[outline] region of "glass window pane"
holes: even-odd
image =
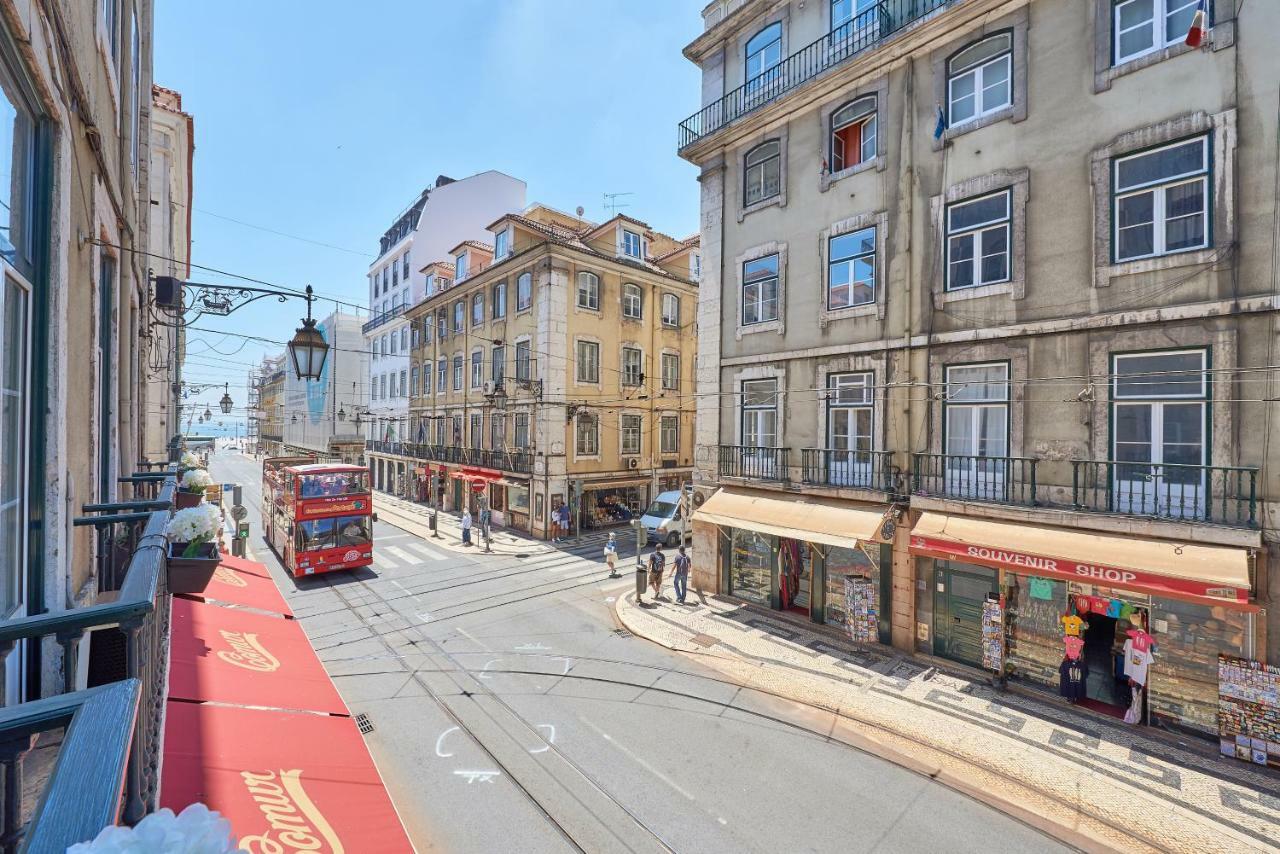
[[[1115,397],[1176,397],[1201,396],[1205,394],[1204,351],[1190,351],[1181,353],[1120,355],[1115,361]]]
[[[948,210],[949,221],[949,230],[954,232],[996,222],[1009,217],[1009,193],[1003,192],[991,196],[952,205]]]
[[[1202,179],[1188,183],[1165,189],[1166,242],[1165,249],[1171,251],[1202,246],[1205,242],[1205,195],[1206,181]]]
[[[1166,148],[1120,160],[1117,165],[1117,189],[1122,190],[1196,173],[1205,170],[1206,138],[1197,139]]]
[[[978,455],[989,457],[1002,457],[1007,455],[1007,406],[986,406],[979,409],[979,434]]]
[[[1155,0],[1130,0],[1130,2],[1122,3],[1117,6],[1118,20],[1119,27],[1122,31],[1131,29],[1139,24],[1152,22],[1154,15],[1154,6]]]
[[[744,266],[744,281],[752,282],[771,277],[776,276],[778,271],[778,257],[776,254],[746,262]]]
[[[780,142],[775,140],[761,145],[749,152],[746,158],[746,165],[750,166],[760,163],[769,158],[780,154]]]
[[[1169,10],[1166,16],[1165,25],[1165,43],[1168,44],[1185,40],[1195,13],[1196,5],[1196,0],[1169,0],[1168,4]]]
[[[952,124],[957,124],[973,117],[976,113],[976,74],[972,72],[953,79],[950,83],[950,120]]]
[[[974,433],[974,413],[972,407],[964,406],[946,406],[947,419],[946,434],[946,454],[951,455],[974,455],[976,447],[976,439]]]
[[[1006,401],[1008,397],[1008,365],[974,365],[950,367],[947,370],[947,401]]]
[[[1008,232],[1007,227],[1000,227],[982,232],[981,282],[985,284],[1004,281],[1009,278],[1008,263]]]
[[[832,129],[838,129],[876,111],[876,102],[875,97],[860,99],[838,110],[832,117]]]
[[[1168,403],[1162,405],[1163,415],[1163,440],[1165,444],[1191,445],[1199,448],[1203,440],[1204,424],[1204,403]],[[1201,461],[1197,452],[1197,458],[1191,462],[1199,465]],[[1166,457],[1164,462],[1175,462]]]
[[[1011,48],[1011,36],[1006,33],[985,40],[970,47],[955,56],[950,63],[950,71],[954,73],[976,66]]]
[[[853,261],[853,271],[854,285],[852,299],[853,305],[861,305],[874,301],[874,286],[875,276],[874,255]]]
[[[973,286],[973,267],[974,235],[969,234],[951,238],[949,242],[949,265],[947,286],[951,289],[969,287]]]

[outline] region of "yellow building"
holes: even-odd
[[[260,417],[259,436],[259,451],[268,456],[282,454],[283,442],[285,358],[283,354],[272,358],[264,359],[259,382],[258,412]]]
[[[452,277],[408,311],[412,324],[410,455],[416,458],[416,497],[432,502],[429,483],[438,477],[445,509],[459,509],[469,488],[487,500],[495,523],[546,537],[552,510],[567,502],[583,531],[624,524],[661,491],[680,488],[690,477],[693,461],[695,331],[693,327],[700,265],[698,238],[681,241],[656,232],[643,222],[620,215],[598,225],[539,205],[504,217],[489,225],[493,245],[468,240],[451,251]]]

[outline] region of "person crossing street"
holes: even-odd
[[[604,547],[604,557],[609,569],[609,578],[619,578],[620,576],[616,569],[617,551],[617,545],[616,534],[612,532],[608,535],[608,540]]]

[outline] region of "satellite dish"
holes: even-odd
[[[579,205],[576,209],[576,214],[578,218],[582,218],[585,212],[585,208]]]

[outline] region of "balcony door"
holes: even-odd
[[[1118,355],[1113,362],[1113,433],[1112,500],[1114,511],[1191,519],[1204,518],[1207,503],[1206,446],[1208,389],[1205,350]]]
[[[954,366],[946,369],[945,444],[944,474],[946,494],[962,497],[1002,500],[1005,494],[1009,428],[1009,367],[1004,362],[995,364]]]
[[[0,285],[0,402],[0,618],[10,620],[25,616],[27,612],[24,580],[27,554],[27,445],[29,421],[30,288],[9,269]],[[8,706],[21,701],[24,692],[22,659],[25,652],[24,644],[18,644],[4,663],[4,705]]]
[[[831,41],[833,49],[840,53],[849,53],[857,51],[879,37],[880,17],[878,0],[832,0],[831,9]]]
[[[777,381],[773,379],[743,381],[741,385],[742,406],[741,411],[741,452],[739,477],[773,477],[777,440]]]
[[[828,376],[828,408],[826,453],[827,483],[835,486],[868,487],[872,486],[872,375],[868,373],[849,373]]]
[[[776,94],[779,88],[779,66],[782,60],[782,23],[773,23],[761,30],[748,41],[745,50],[745,99],[749,107],[768,100]]]

